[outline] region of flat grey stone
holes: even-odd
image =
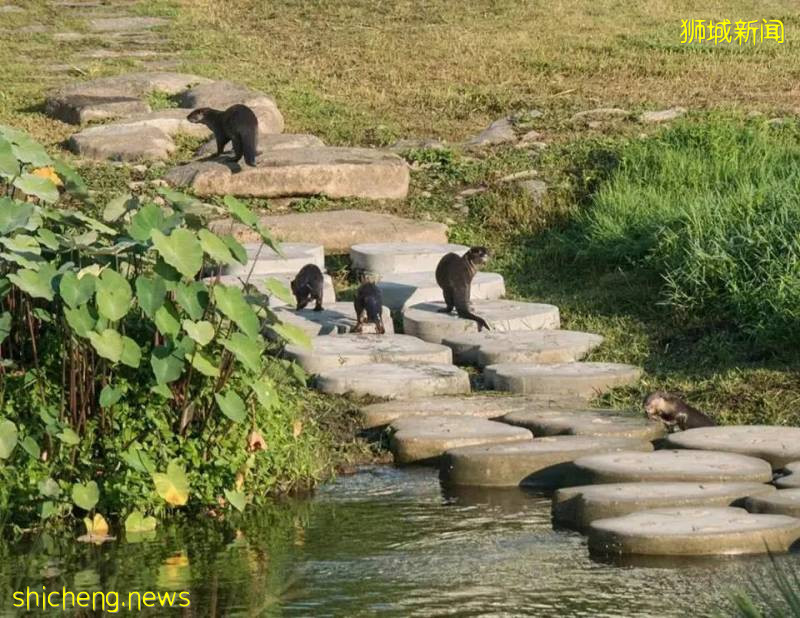
[[[441,301],[443,298],[442,291],[435,279],[435,274],[433,270],[420,272],[398,273],[383,274],[376,284],[381,290],[384,303],[393,310],[401,310],[417,304]],[[477,300],[498,299],[505,295],[504,279],[499,273],[483,272],[477,272],[472,280],[471,289],[471,300]]]
[[[537,363],[541,364],[573,362],[581,359],[603,342],[603,337],[589,333],[561,330],[507,331],[484,331],[443,338],[442,343],[453,349],[455,363],[482,366],[504,363]]]
[[[483,130],[465,141],[464,146],[470,148],[475,148],[499,145],[515,141],[517,138],[512,119],[507,117],[496,120]]]
[[[660,482],[758,482],[765,483],[771,481],[772,473],[769,464],[763,460],[731,453],[689,450],[658,450],[651,453],[623,453],[589,456],[575,461],[577,472],[575,477],[585,484],[592,484],[655,481]]]
[[[407,463],[429,461],[439,458],[445,451],[455,448],[473,445],[515,442],[532,439],[530,432],[521,428],[512,427],[481,418],[462,416],[444,416],[440,417],[414,417],[395,420],[390,426],[390,448],[393,452],[396,463]]]
[[[106,59],[127,58],[148,58],[162,55],[162,52],[150,50],[122,50],[100,49],[78,52],[77,56],[81,58],[95,59],[100,60]]]
[[[378,237],[390,241],[426,242],[433,243],[446,242],[447,226],[440,223],[408,219],[389,214],[349,209],[305,213],[293,213],[282,215],[268,215],[260,218],[261,224],[267,227],[277,240],[292,242],[305,241],[323,245],[327,253],[347,253],[352,246]],[[239,242],[250,242],[258,240],[254,232],[244,225],[236,224],[231,227],[229,218],[210,223],[210,229],[232,233]],[[387,299],[384,291],[384,302],[388,305]]]
[[[500,299],[493,300],[475,300],[472,304],[473,313],[485,319],[492,331],[517,331],[547,329],[557,329],[560,325],[559,309],[552,305]],[[457,317],[455,313],[447,314],[438,311],[446,306],[443,302],[423,303],[409,307],[403,311],[404,332],[435,343],[439,343],[448,338],[478,331],[478,327],[475,321]]]
[[[508,413],[499,420],[514,425],[526,427],[536,436],[574,435],[604,437],[613,437],[644,440],[655,440],[665,435],[665,430],[662,423],[651,421],[641,416],[628,416],[609,409],[596,409],[581,407],[558,409],[551,409],[541,406],[522,410],[516,410]]]
[[[248,263],[244,265],[236,263],[223,267],[223,273],[227,275],[246,275],[251,272],[258,275],[278,273],[296,273],[307,264],[314,264],[324,271],[324,249],[321,245],[309,243],[281,243],[282,256],[278,254],[269,247],[260,242],[243,243],[248,256]]]
[[[442,257],[451,252],[461,254],[466,253],[469,248],[463,245],[453,244],[416,243],[408,242],[374,242],[353,245],[350,250],[350,257],[353,268],[359,270],[378,275],[401,273],[413,273],[423,271],[434,271]]]
[[[85,158],[103,160],[124,161],[161,160],[166,159],[175,151],[176,147],[172,139],[160,129],[153,127],[129,126],[109,127],[105,125],[88,129],[69,138],[68,144],[71,151]]]
[[[470,391],[469,375],[463,370],[452,365],[438,364],[407,364],[399,365],[383,363],[369,365],[368,371],[362,366],[346,367],[326,372],[316,377],[316,386],[321,392],[331,394],[350,394],[356,396],[371,396],[392,399],[409,399],[439,395],[454,395],[465,394]]]
[[[41,24],[32,24],[15,29],[18,33],[32,34],[40,34],[48,32],[48,27]]]
[[[787,464],[784,469],[785,474],[787,475],[777,478],[774,482],[777,487],[782,488],[800,488],[800,461]]]
[[[612,363],[588,362],[550,364],[526,364],[504,363],[486,366],[483,374],[493,389],[525,394],[571,394],[584,397],[589,397],[617,387],[637,383],[641,374],[641,370],[631,365]]]
[[[576,122],[587,123],[593,121],[604,121],[625,118],[630,116],[630,111],[618,108],[595,108],[597,109],[587,110],[575,113],[571,118],[571,122]]]
[[[632,482],[581,486],[559,489],[553,497],[552,512],[554,522],[567,527],[582,531],[587,529],[590,523],[596,520],[622,516],[639,511],[663,508],[710,507],[741,506],[748,497],[775,494],[775,489],[767,484],[747,482],[715,483],[676,482]]]
[[[268,133],[260,132],[258,139],[258,152],[296,148],[322,147],[326,144],[319,138],[309,134],[296,134]],[[217,151],[216,141],[213,138],[198,149],[196,154],[202,157],[215,156]],[[232,144],[229,143],[224,150],[224,156],[229,156],[233,153]]]
[[[451,351],[444,346],[429,343],[407,335],[399,334],[345,334],[337,337],[317,337],[313,339],[311,349],[295,345],[287,345],[284,350],[284,355],[298,363],[309,373],[315,374],[345,366],[364,365],[375,363],[408,363],[406,362],[448,364],[452,362]]]
[[[666,122],[674,120],[686,114],[687,110],[682,107],[674,107],[669,109],[657,111],[651,111],[643,112],[639,117],[639,121],[646,124],[654,124]]]
[[[323,311],[313,311],[313,304],[299,311],[291,307],[280,307],[276,309],[276,313],[283,321],[297,326],[313,337],[321,335],[341,335],[350,333],[356,324],[356,315],[353,302],[343,302],[325,303]],[[394,329],[389,308],[383,307],[382,318],[386,334],[392,334]],[[376,328],[372,323],[363,324],[363,334],[376,334]]]
[[[540,205],[548,190],[548,185],[544,181],[536,179],[531,179],[529,180],[523,180],[517,183],[518,187],[531,198],[532,203],[535,205]]]
[[[752,495],[746,501],[745,505],[748,511],[752,513],[761,513],[786,515],[800,519],[800,488],[792,488],[788,489],[783,489],[762,495]]]
[[[439,140],[430,138],[424,139],[405,138],[398,140],[386,148],[392,152],[401,153],[411,150],[429,149],[433,149],[437,150],[446,148],[446,144]]]
[[[579,436],[561,436],[545,437],[518,443],[469,446],[447,450],[442,459],[440,471],[441,480],[447,484],[495,487],[512,486],[523,486],[547,489],[562,487],[569,482],[571,464],[575,459],[592,454],[637,450],[652,451],[653,445],[647,441],[618,438]]]
[[[667,444],[672,448],[681,448],[733,452],[760,458],[770,462],[774,470],[780,469],[794,461],[800,460],[800,428],[781,426],[755,425],[735,425],[697,428],[672,434],[667,438]]]
[[[167,19],[152,17],[145,17],[128,16],[124,17],[112,17],[96,18],[88,20],[88,27],[90,31],[97,32],[106,32],[139,31],[168,25],[172,22]]]
[[[186,91],[181,98],[181,106],[185,108],[193,108],[208,107],[223,110],[235,104],[245,104],[253,110],[259,121],[259,132],[264,133],[282,133],[284,126],[284,120],[273,98],[266,94],[229,81],[210,81],[196,86]]]
[[[331,198],[402,199],[408,194],[409,168],[402,159],[388,152],[365,148],[317,147],[261,151],[254,168],[227,161],[197,161],[174,168],[164,176],[174,186],[191,188],[198,196],[227,195],[262,197],[278,197],[324,195]]]
[[[273,295],[265,288],[266,282],[270,279],[277,279],[290,289],[290,283],[297,273],[274,273],[272,274],[253,274],[249,279],[248,283],[256,288],[261,294],[270,294],[269,303],[269,307],[273,308],[286,306],[295,307],[294,301],[288,305],[284,301]],[[336,296],[332,278],[327,274],[323,274],[323,305],[332,304],[336,302]],[[219,282],[225,285],[235,285],[239,287],[244,287],[244,280],[247,276],[246,272],[239,275],[223,275],[219,278]],[[216,277],[209,277],[204,280],[209,283],[217,279]]]
[[[588,527],[590,553],[606,555],[692,556],[734,554],[753,554],[786,552],[800,539],[800,520],[782,515],[765,515],[749,513],[743,509],[730,507],[687,507],[682,508],[657,509],[633,513],[621,517],[596,520]]]

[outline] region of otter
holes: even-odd
[[[454,253],[449,253],[442,257],[436,268],[435,275],[437,283],[442,289],[446,307],[438,311],[450,314],[454,308],[459,317],[475,321],[478,325],[479,333],[483,328],[490,330],[489,326],[484,319],[472,313],[470,305],[471,289],[471,282],[479,266],[486,263],[490,256],[488,249],[481,246],[471,247],[462,257]]]
[[[297,303],[296,309],[300,310],[306,307],[312,299],[315,300],[315,304],[314,311],[322,311],[323,292],[324,284],[323,274],[319,267],[314,264],[307,264],[301,268],[294,279],[290,283],[291,289],[296,299]]]
[[[191,112],[187,117],[188,122],[203,124],[213,132],[217,146],[217,156],[222,155],[228,142],[232,142],[234,154],[231,160],[237,162],[244,156],[245,162],[253,168],[256,164],[258,129],[258,120],[253,110],[244,105],[236,104],[223,111],[210,108],[199,108]]]
[[[690,406],[675,394],[662,391],[656,391],[647,396],[644,401],[645,412],[650,420],[661,420],[670,432],[675,431],[676,425],[681,431],[689,429],[716,425],[715,421],[702,412]]]
[[[354,302],[357,320],[356,324],[352,330],[353,334],[362,332],[363,324],[367,322],[375,323],[378,334],[385,334],[385,329],[382,320],[382,295],[380,290],[373,282],[365,282],[358,288]]]

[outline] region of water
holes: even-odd
[[[434,470],[420,468],[371,467],[322,487],[313,497],[281,501],[246,518],[161,529],[154,539],[133,543],[122,541],[93,546],[44,537],[0,556],[0,615],[13,616],[11,592],[30,588],[118,591],[121,603],[130,591],[188,590],[191,601],[190,609],[142,611],[144,615],[237,616],[568,616],[701,616],[726,614],[731,592],[755,578],[768,578],[770,563],[766,557],[735,558],[682,564],[612,565],[590,560],[583,536],[569,531],[554,531],[549,520],[549,499],[516,490],[443,495]],[[798,556],[780,557],[780,561],[798,564]]]

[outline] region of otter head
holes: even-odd
[[[663,414],[669,412],[669,402],[674,399],[674,396],[669,393],[661,391],[657,391],[648,395],[643,402],[645,412],[649,419],[653,420],[657,420],[661,419]]]
[[[473,264],[478,265],[485,264],[491,257],[488,248],[481,246],[476,246],[471,248],[465,253],[464,258]]]
[[[194,110],[187,116],[187,120],[192,123],[205,123],[207,120],[207,116],[208,112],[212,111],[211,108],[199,108]]]

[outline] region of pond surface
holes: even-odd
[[[765,581],[771,568],[769,558],[736,558],[685,564],[617,566],[590,560],[584,537],[576,533],[551,529],[548,498],[516,491],[475,492],[468,495],[444,496],[433,469],[370,467],[322,487],[312,498],[285,500],[238,521],[217,522],[162,529],[154,539],[133,543],[122,541],[93,546],[41,537],[28,546],[0,553],[0,615],[14,616],[12,592],[32,588],[118,591],[120,607],[130,591],[188,590],[192,605],[187,609],[141,611],[143,615],[228,616],[582,616],[687,616],[725,615],[731,592],[746,587],[753,577]],[[799,556],[780,557],[780,561],[800,564]]]

